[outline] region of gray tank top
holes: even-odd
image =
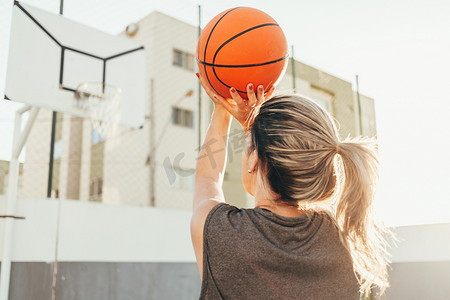
[[[338,229],[328,214],[315,212],[297,217],[283,217],[261,208],[249,209],[239,209],[222,202],[214,207],[207,217],[204,228],[203,263],[203,278],[200,299],[243,299],[247,300],[260,299],[359,299],[359,286],[353,270],[352,258],[340,241]]]

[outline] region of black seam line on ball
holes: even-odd
[[[213,65],[215,64],[215,62],[217,55],[223,47],[229,43],[233,40],[249,32],[263,27],[272,26],[280,26],[276,23],[264,23],[266,24],[261,24],[247,29],[235,35],[226,41],[217,49],[213,58]],[[285,59],[288,55],[288,54],[284,57],[277,60],[263,63],[259,64],[256,64],[246,65],[242,67],[252,67],[261,66],[277,62]],[[227,84],[222,80],[219,77],[216,72],[215,67],[219,66],[212,66],[212,69],[214,74],[218,81],[222,83],[225,87],[231,88],[231,86]],[[245,91],[237,90],[238,92],[243,93],[247,93]]]
[[[209,42],[210,38],[211,38],[212,34],[219,23],[226,15],[235,10],[241,7],[237,7],[232,9],[231,9],[227,12],[219,19],[211,30],[211,31],[205,44],[204,55],[204,60],[206,60],[206,55]],[[218,92],[211,83],[206,68],[205,64],[204,66],[204,70],[206,78],[207,79],[209,84],[214,90],[217,94],[219,94]],[[197,60],[199,60],[199,56],[197,56]]]
[[[207,63],[198,59],[196,60],[200,63],[206,66],[214,67],[231,68],[239,68],[254,67],[266,65],[278,62],[288,58],[289,56],[289,54],[287,54],[283,57],[272,61],[261,63],[252,64],[234,65],[225,65],[221,64]]]
[[[244,65],[244,67],[248,67],[261,66],[270,64],[285,60],[289,55],[287,54],[286,56],[280,59],[279,59],[265,63],[263,63],[255,65]],[[215,70],[215,67],[219,67],[216,65],[211,68],[213,68],[213,72],[216,77],[220,83],[221,83],[225,86],[229,88],[231,88],[231,86],[227,84],[219,78]],[[236,89],[237,91],[245,94],[246,92],[247,91],[243,91]],[[237,66],[233,66],[231,67],[235,67]]]
[[[259,28],[270,26],[280,26],[276,23],[264,23],[266,24],[261,24],[247,29],[235,35],[223,43],[216,51],[213,58],[213,65],[215,62],[215,58],[216,60],[217,55],[223,47],[229,43],[233,40],[244,34]],[[205,60],[206,62],[206,57]]]
[[[210,34],[209,35],[205,44],[204,56],[204,60],[206,60],[206,54],[209,41],[212,34],[215,29],[220,21],[228,14],[232,11],[237,9],[241,7],[237,7],[232,9],[231,9],[222,16],[216,23],[211,30]],[[197,55],[197,59],[199,57],[200,53],[200,49],[197,50],[199,50]]]

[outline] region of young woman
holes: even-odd
[[[375,144],[368,140],[340,140],[332,117],[315,103],[297,95],[275,96],[266,101],[262,85],[255,89],[251,83],[247,87],[248,100],[243,100],[233,87],[229,90],[233,101],[216,95],[202,77],[197,74],[205,90],[214,102],[214,110],[207,134],[197,162],[191,231],[193,244],[202,281],[201,299],[359,299],[360,294],[368,293],[373,286],[383,290],[387,285],[387,264],[382,228],[377,225],[373,217],[373,190],[377,177],[377,162]],[[226,160],[227,138],[232,116],[242,125],[247,135],[242,156],[242,182],[247,192],[254,196],[255,209],[240,209],[226,204],[222,190],[223,177]]]

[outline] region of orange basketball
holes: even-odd
[[[248,83],[252,83],[256,87],[263,84],[265,92],[278,83],[285,71],[288,59],[288,45],[284,34],[278,23],[267,14],[257,9],[248,7],[237,7],[225,11],[216,16],[205,26],[198,41],[196,54],[199,71],[216,93],[226,98],[231,98],[229,88],[234,86],[243,98],[247,98],[246,87]]]

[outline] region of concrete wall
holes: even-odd
[[[192,263],[152,263],[76,262],[58,262],[58,273],[55,288],[56,299],[71,300],[123,300],[174,299],[187,300],[198,299],[200,292],[200,280],[196,264]],[[25,300],[52,299],[52,282],[54,263],[36,262],[14,262],[12,266],[12,277],[9,300]]]
[[[389,275],[389,279],[391,287],[387,289],[386,294],[382,299],[397,300],[422,299],[445,300],[450,298],[450,253],[450,223],[444,224],[432,224],[398,227],[393,230],[398,239],[397,246],[393,246],[390,250],[392,263]]]
[[[450,299],[450,288],[449,284],[450,280],[450,261],[437,261],[435,262],[414,262],[392,263],[392,268],[389,273],[391,287],[387,289],[386,294],[383,299],[401,300],[420,299],[446,300]]]
[[[15,220],[13,252],[12,259],[16,261],[53,261],[55,257],[56,228],[58,220],[58,202],[61,201],[59,228],[58,260],[65,261],[165,262],[193,262],[195,259],[190,239],[189,225],[191,213],[187,211],[167,210],[145,207],[124,206],[67,200],[33,199],[18,199],[17,215],[25,216],[26,220]]]
[[[26,220],[16,220],[13,228],[11,293],[9,299],[15,300],[36,299],[50,299],[55,260],[57,257],[56,299],[196,299],[200,293],[200,281],[189,233],[190,212],[105,204],[65,200],[33,199],[18,199],[17,215],[26,216]],[[3,233],[3,219],[0,219],[0,233]],[[59,235],[56,234],[59,214]],[[61,206],[58,213],[58,200]]]

